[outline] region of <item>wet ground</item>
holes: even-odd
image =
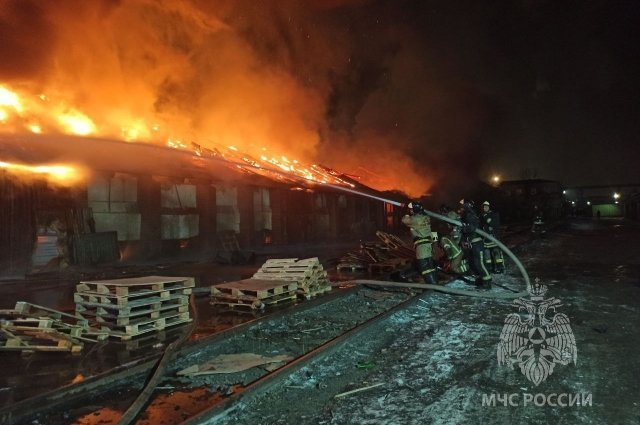
[[[73,294],[77,283],[82,280],[89,280],[147,275],[188,276],[194,277],[196,282],[197,325],[189,340],[196,340],[260,317],[271,312],[296,307],[291,305],[273,308],[266,312],[234,313],[224,312],[211,308],[208,295],[209,287],[217,283],[241,280],[251,277],[266,258],[306,258],[317,255],[327,267],[332,281],[350,277],[337,275],[329,266],[340,255],[358,246],[357,242],[329,244],[321,250],[316,246],[302,244],[291,246],[274,246],[261,248],[254,263],[242,265],[220,265],[210,261],[127,265],[119,265],[94,269],[71,269],[60,272],[41,274],[28,279],[0,281],[0,309],[12,309],[17,301],[24,301],[70,313],[74,312]],[[64,352],[38,352],[29,354],[16,352],[1,352],[3,367],[0,377],[0,409],[11,404],[88,378],[126,364],[133,364],[151,356],[160,354],[168,344],[177,339],[183,330],[179,327],[126,341],[110,340],[95,344],[87,343],[81,353],[75,354]]]
[[[640,359],[635,355],[640,347],[640,336],[637,331],[640,314],[640,225],[619,220],[574,220],[570,224],[518,247],[518,253],[532,278],[537,277],[550,288],[547,297],[555,297],[563,301],[558,310],[569,317],[576,341],[578,356],[576,365],[558,366],[544,382],[536,387],[518,371],[498,366],[496,348],[505,317],[515,309],[508,302],[455,297],[429,292],[411,310],[396,314],[378,328],[372,329],[349,346],[291,376],[279,389],[227,419],[227,423],[374,424],[542,423],[640,424],[639,389],[634,371],[640,367]],[[84,374],[126,362],[162,348],[174,336],[166,334],[163,341],[133,341],[130,348],[93,349],[92,355],[65,359],[65,369],[45,355],[18,359],[24,369],[3,379],[3,388],[19,387],[27,377],[44,385],[83,379]],[[592,405],[563,407],[524,403],[525,394],[578,394],[591,394]],[[198,409],[198,396],[194,392],[186,396],[165,383],[166,402],[175,404],[177,412]],[[204,317],[195,338],[249,319],[236,316]],[[496,278],[500,284],[522,290],[523,284],[512,266],[511,273]],[[5,404],[21,399],[25,394],[0,389],[0,398]],[[337,398],[336,394],[376,384],[382,384],[369,390]],[[494,406],[483,405],[483,397],[500,396]],[[503,394],[512,395],[513,406],[500,404]],[[201,310],[207,311],[206,300],[201,300]],[[453,286],[465,287],[465,283],[457,282]],[[252,347],[236,347],[250,352]]]
[[[528,244],[520,250],[530,275],[549,287],[545,298],[555,297],[562,301],[556,312],[568,315],[577,346],[577,364],[557,365],[547,379],[537,385],[526,379],[520,370],[497,365],[497,346],[506,316],[517,310],[509,302],[455,297],[437,293],[425,294],[413,309],[397,314],[352,342],[349,346],[291,376],[278,390],[248,405],[219,423],[292,424],[513,424],[640,424],[640,387],[637,383],[637,371],[640,367],[640,335],[637,331],[640,319],[640,225],[618,220],[574,220],[570,224]],[[523,282],[514,274],[496,278],[500,284],[520,288]],[[335,395],[373,385],[371,389],[340,397]],[[358,364],[372,365],[363,370]]]

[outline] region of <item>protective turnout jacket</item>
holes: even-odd
[[[432,258],[432,247],[431,222],[429,216],[422,214],[416,214],[414,215],[405,215],[402,219],[402,223],[409,227],[414,240],[414,244],[416,251],[416,259]]]
[[[463,225],[461,229],[462,235],[462,241],[470,243],[482,241],[482,239],[479,235],[475,234],[475,230],[480,226],[480,221],[478,217],[475,212],[471,208],[465,207],[465,211],[461,221]]]
[[[498,213],[491,210],[482,214],[482,230],[495,237],[499,237],[500,223],[500,218]]]

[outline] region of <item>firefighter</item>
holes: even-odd
[[[424,208],[420,202],[414,201],[408,204],[409,214],[402,217],[402,223],[409,227],[414,240],[414,244],[416,253],[417,267],[421,274],[424,280],[428,284],[437,284],[436,268],[432,256],[432,237],[430,217],[425,214]]]
[[[447,231],[440,239],[440,244],[449,262],[449,266],[445,269],[459,275],[465,275],[469,270],[468,262],[460,245],[460,240],[461,236],[460,227],[451,224],[447,224]],[[447,206],[443,205],[440,210],[441,214],[446,216],[454,220],[460,220],[460,216],[454,211]]]
[[[545,233],[543,215],[541,209],[537,206],[539,205],[534,205],[534,211],[533,213],[534,219],[532,227],[532,232],[535,233]]]
[[[486,268],[492,272],[492,273],[499,274],[504,272],[504,259],[501,250],[494,241],[486,239],[484,241],[484,260]],[[483,204],[483,211],[481,217],[482,230],[494,237],[499,238],[500,222],[500,218],[498,213],[492,210],[489,202],[486,200]]]
[[[483,238],[476,234],[475,231],[480,225],[480,221],[477,215],[473,209],[473,205],[470,201],[460,200],[460,211],[462,226],[461,230],[462,234],[461,244],[470,251],[471,263],[472,270],[476,275],[476,285],[481,288],[490,289],[491,285],[492,277],[486,268],[484,262],[484,249]]]

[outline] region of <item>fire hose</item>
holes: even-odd
[[[146,383],[136,399],[123,414],[119,420],[117,425],[128,425],[132,424],[147,405],[158,383],[162,378],[167,367],[170,361],[177,351],[180,346],[187,340],[195,328],[197,321],[197,312],[195,302],[195,295],[192,293],[189,299],[189,302],[192,313],[192,323],[184,330],[179,338],[167,346],[160,357]]]
[[[522,297],[527,295],[531,288],[530,280],[527,272],[522,264],[512,251],[496,238],[480,229],[475,228],[474,232],[486,239],[490,240],[514,262],[521,274],[526,284],[526,291],[524,291],[508,294],[499,294],[490,292],[468,291],[459,289],[449,288],[444,286],[428,284],[402,284],[407,287],[430,289],[440,292],[457,295],[463,295],[473,297],[491,298],[500,299],[510,299]],[[329,184],[324,184],[335,189],[348,192],[378,200],[400,207],[406,207],[407,205],[402,203],[340,186]],[[431,217],[459,227],[464,225],[459,221],[425,209],[424,213]],[[358,284],[383,285],[393,286],[392,284],[397,282],[366,280],[355,280],[350,282]]]
[[[509,248],[496,238],[480,229],[475,228],[475,233],[495,243],[516,265],[524,280],[526,285],[526,291],[512,294],[506,294],[510,296],[502,298],[516,298],[527,295],[531,288],[530,279],[526,270],[522,264],[512,251]],[[425,214],[429,216],[446,222],[458,226],[463,226],[461,222],[431,211],[425,210]],[[443,289],[452,289],[450,288],[446,288],[435,285],[427,285],[430,286],[436,286]],[[459,294],[462,295],[478,296],[479,295],[463,294]],[[444,293],[448,291],[440,291]],[[429,289],[435,289],[434,287]],[[470,292],[469,290],[464,292]]]
[[[495,243],[517,266],[525,282],[527,290],[512,294],[507,298],[516,298],[527,295],[531,288],[530,279],[523,265],[513,253],[500,241],[491,235],[481,230],[476,228],[475,233]],[[323,186],[377,200],[401,207],[406,207],[407,205],[397,201],[373,195],[368,193],[329,183],[322,183]],[[431,285],[423,284],[424,289],[432,289],[441,292],[478,297],[477,292],[458,290],[453,291],[452,289],[437,285]],[[461,227],[461,222],[428,210],[424,210],[425,214],[433,218]],[[290,176],[289,174],[275,168],[260,166],[253,164],[243,162],[236,165],[264,170],[285,176]],[[484,297],[493,298],[501,298],[488,292]],[[233,160],[228,162],[234,163]]]
[[[124,413],[117,425],[128,425],[134,422],[142,410],[147,404],[157,384],[162,377],[169,362],[178,349],[187,339],[195,328],[197,319],[194,298],[193,294],[190,298],[190,305],[194,315],[192,323],[179,339],[170,344],[164,351],[142,391],[133,403]],[[527,290],[515,293],[496,293],[464,290],[429,284],[403,283],[402,286],[423,289],[428,289],[449,294],[482,298],[503,299],[510,299],[517,298],[527,295],[531,286],[529,277],[524,267],[515,255],[501,242],[491,235],[479,229],[475,229],[475,233],[495,243],[516,265],[525,281]],[[406,204],[328,183],[323,185],[339,190],[349,192],[395,205],[401,207],[406,207]],[[370,285],[399,286],[398,282],[371,280],[354,280],[347,283]],[[433,218],[461,227],[461,222],[425,209],[425,214]],[[285,175],[280,170],[270,169],[274,172]]]

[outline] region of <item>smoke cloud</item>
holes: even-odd
[[[0,10],[0,81],[37,95],[41,93],[89,116],[96,125],[98,135],[163,143],[168,137],[212,147],[233,145],[249,153],[282,154],[308,162],[319,163],[361,178],[362,182],[381,190],[398,189],[414,196],[425,194],[435,185],[476,178],[481,158],[478,146],[493,115],[485,95],[464,80],[450,77],[450,68],[444,54],[425,36],[424,23],[411,18],[406,1],[327,0],[301,1],[205,0],[65,0],[46,2],[31,0],[4,0]]]

